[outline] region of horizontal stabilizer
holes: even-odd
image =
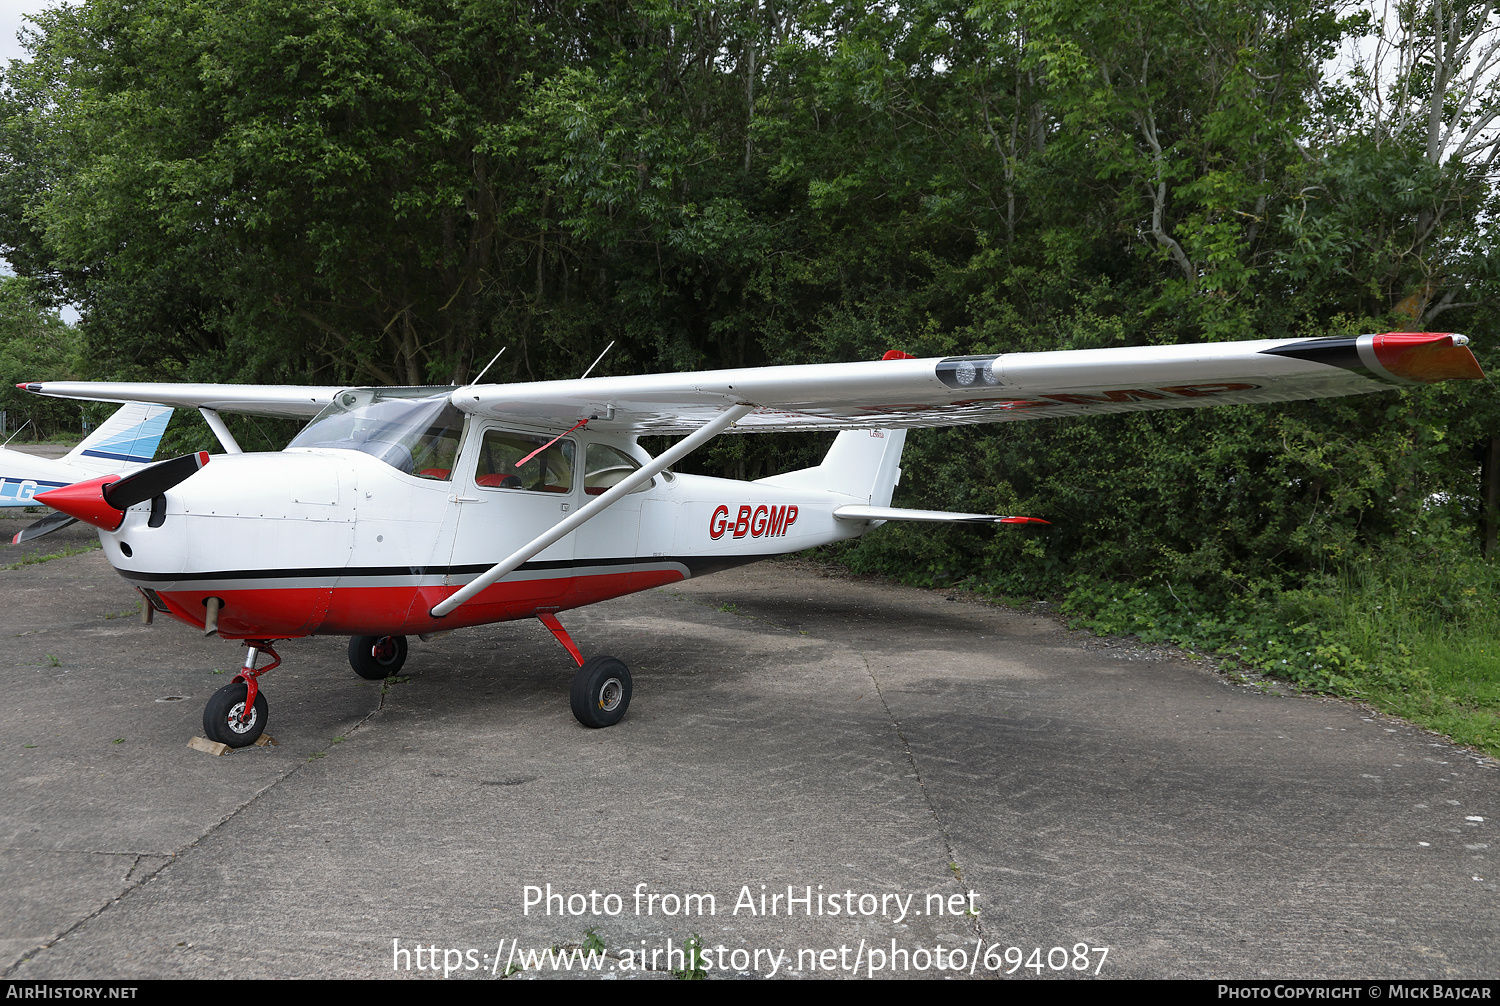
[[[1040,518],[961,513],[854,505],[846,505],[834,508],[833,515],[836,519],[852,521],[889,520],[956,523],[1005,523],[1022,524],[1026,523],[1045,524],[1051,523]]]

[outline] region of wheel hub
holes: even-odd
[[[252,730],[257,720],[257,713],[253,706],[249,710],[248,716],[246,716],[246,705],[243,701],[236,704],[230,709],[227,719],[227,725],[229,729],[237,734],[245,734]]]
[[[603,685],[600,692],[599,708],[608,713],[619,706],[623,695],[623,686],[619,678],[610,678]]]

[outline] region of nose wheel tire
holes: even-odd
[[[407,657],[408,644],[405,636],[357,636],[350,639],[348,654],[350,664],[355,673],[368,680],[382,680],[399,672]]]
[[[216,691],[204,707],[203,726],[207,738],[234,748],[250,746],[263,734],[267,720],[267,705],[264,694],[258,694],[248,716],[244,716],[247,687],[243,682],[233,682]]]
[[[602,655],[591,658],[580,667],[572,683],[570,696],[572,711],[580,723],[589,728],[601,728],[617,724],[624,716],[632,695],[632,680],[627,666],[617,658]]]

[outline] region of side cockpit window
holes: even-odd
[[[484,434],[475,471],[475,484],[480,487],[514,489],[565,494],[571,492],[575,447],[572,441],[560,440],[549,445],[546,437],[492,430]]]
[[[463,419],[456,417],[457,421],[437,424],[419,433],[412,438],[409,448],[413,456],[414,474],[422,478],[450,482],[458,458]]]

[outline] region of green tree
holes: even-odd
[[[935,355],[1346,334],[1432,324],[1493,327],[1491,93],[1480,86],[1494,51],[1488,7],[1401,6],[1405,61],[1331,78],[1322,68],[1343,43],[1377,26],[1320,0],[1173,3],[989,0],[971,4],[595,2],[564,9],[495,0],[360,0],[344,5],[92,0],[43,15],[33,60],[4,72],[0,123],[0,249],[43,297],[82,304],[80,371],[122,377],[400,384],[461,381],[504,345],[495,379],[574,377],[612,340],[602,372],[638,372],[874,358],[890,348]],[[1274,407],[1041,422],[914,434],[901,498],[926,507],[1026,511],[1056,521],[1046,533],[884,531],[860,544],[853,561],[945,579],[972,577],[1013,589],[1057,589],[1071,572],[1189,584],[1225,595],[1259,583],[1291,583],[1443,527],[1475,527],[1482,516],[1481,455],[1499,441],[1489,385]],[[695,461],[706,469],[751,478],[812,458],[826,438],[725,437]]]
[[[19,431],[20,440],[43,439],[61,433],[77,432],[80,428],[80,408],[77,403],[40,398],[17,389],[14,385],[20,381],[76,379],[77,334],[51,310],[38,303],[31,283],[14,277],[0,277],[0,375],[7,375],[7,380],[0,384],[0,410],[6,413],[6,430],[0,441]]]

